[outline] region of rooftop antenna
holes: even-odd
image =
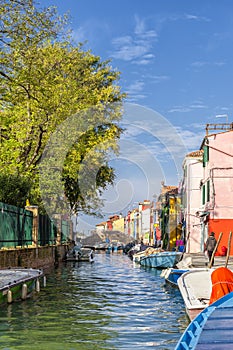
[[[226,118],[226,123],[228,123],[228,115],[226,114],[220,114],[215,116],[217,117],[215,118]]]

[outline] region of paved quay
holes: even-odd
[[[206,257],[204,253],[184,253],[182,260],[177,264],[178,269],[179,268],[190,267],[196,268],[197,267],[208,267],[209,262],[207,257]],[[214,267],[217,268],[215,267],[225,266],[226,262],[226,256],[215,256],[214,259]],[[227,267],[232,270],[233,270],[233,257],[230,256],[228,261],[227,263]]]

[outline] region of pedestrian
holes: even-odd
[[[206,242],[206,243],[205,247],[208,255],[209,261],[210,262],[216,245],[217,243],[216,239],[215,238],[215,233],[213,232],[211,232]],[[212,261],[212,267],[214,264],[214,257]]]

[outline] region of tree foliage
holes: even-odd
[[[29,180],[19,176],[14,175],[0,174],[0,202],[4,202],[8,204],[13,205],[20,207],[24,207],[27,199],[28,199],[29,192],[31,187],[31,184]]]
[[[108,163],[110,152],[117,152],[117,142],[122,131],[118,124],[121,118],[121,103],[124,97],[116,83],[119,78],[119,73],[113,69],[108,61],[101,61],[100,57],[94,55],[89,51],[84,51],[82,45],[74,45],[70,39],[70,33],[66,30],[67,17],[59,17],[55,8],[38,9],[33,0],[20,1],[14,0],[4,0],[0,12],[1,19],[0,32],[0,92],[1,114],[0,137],[0,169],[2,173],[12,176],[19,176],[25,179],[31,179],[30,202],[37,204],[42,208],[39,167],[42,160],[46,158],[46,149],[53,135],[57,135],[59,148],[54,146],[47,159],[47,163],[51,163],[46,181],[50,202],[56,202],[57,191],[50,188],[60,186],[61,180],[65,191],[65,195],[72,211],[82,211],[95,214],[101,203],[100,196],[107,185],[113,183],[115,173]],[[89,181],[88,191],[80,191],[80,183],[85,180]],[[59,174],[53,170],[59,167]],[[81,176],[84,168],[85,177]],[[93,172],[96,176],[93,183]],[[59,128],[65,124],[65,128]]]

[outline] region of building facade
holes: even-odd
[[[222,254],[222,252],[228,245],[229,234],[233,227],[233,145],[233,135],[232,124],[229,124],[229,130],[217,132],[219,133],[209,134],[209,126],[213,125],[207,125],[207,133],[202,143],[201,148],[203,151],[203,176],[200,184],[201,192],[201,204],[200,217],[202,241],[206,240],[208,233],[214,231],[217,239],[221,231],[223,233],[221,241],[218,248],[218,254]],[[231,254],[233,254],[233,248],[231,248]],[[218,130],[218,126],[216,124],[216,130]]]
[[[184,241],[187,241],[186,248],[186,252],[190,252],[195,253],[200,252],[204,250],[204,238],[206,235],[202,231],[200,220],[200,208],[201,198],[200,183],[202,179],[203,173],[203,150],[199,150],[194,152],[187,154],[183,162],[183,178],[179,190],[181,197],[181,214],[180,221],[182,224],[182,237]]]

